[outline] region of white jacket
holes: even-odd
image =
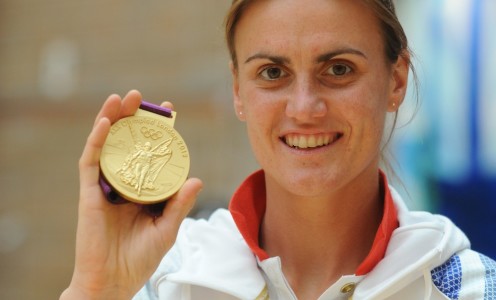
[[[470,245],[468,239],[450,220],[445,217],[424,212],[413,212],[408,210],[398,194],[391,188],[391,193],[398,211],[399,228],[394,231],[387,248],[386,255],[372,271],[362,276],[347,275],[342,277],[320,296],[319,300],[342,299],[398,299],[403,300],[436,299],[496,299],[496,263],[488,258],[469,249]],[[273,257],[260,262],[250,250],[237,228],[229,211],[224,209],[218,209],[208,221],[187,219],[182,225],[175,245],[164,258],[162,262],[145,287],[136,295],[134,299],[210,300],[255,299],[288,300],[297,299],[287,283],[281,270],[281,263],[279,257]],[[347,294],[341,291],[345,285],[354,287]]]

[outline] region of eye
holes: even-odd
[[[268,80],[276,80],[281,78],[282,77],[286,76],[286,72],[280,68],[276,67],[269,67],[265,69],[259,74],[265,79]]]
[[[344,76],[351,72],[353,70],[348,65],[340,63],[336,63],[336,64],[331,65],[329,69],[327,69],[327,73],[331,75],[339,77]]]

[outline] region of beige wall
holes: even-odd
[[[95,114],[106,96],[115,92],[122,94],[133,88],[140,89],[147,100],[158,103],[167,99],[175,103],[178,114],[176,127],[188,144],[192,158],[191,175],[202,178],[206,184],[198,203],[198,210],[226,204],[238,183],[256,167],[245,137],[243,125],[235,119],[232,109],[227,55],[223,44],[222,21],[230,0],[210,0],[192,1],[180,0],[72,1],[50,0],[1,0],[0,5],[0,290],[0,299],[55,299],[69,282],[72,271],[78,192],[77,162]]]

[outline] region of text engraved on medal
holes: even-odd
[[[189,152],[183,140],[174,129],[159,119],[147,117],[129,117],[120,120],[112,125],[102,153],[100,165],[107,179],[121,195],[130,200],[146,203],[162,200],[167,198],[177,191],[187,177],[189,170]]]

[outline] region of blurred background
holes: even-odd
[[[241,123],[233,115],[227,52],[224,46],[222,22],[230,0],[183,1],[179,0],[120,1],[0,0],[0,299],[55,299],[69,283],[73,266],[78,193],[78,159],[96,114],[105,98],[112,93],[124,94],[130,89],[139,89],[146,100],[157,103],[167,100],[173,101],[178,112],[176,127],[188,144],[192,159],[191,175],[202,178],[206,184],[192,215],[203,218],[215,207],[226,206],[237,185],[251,172],[257,169]],[[411,42],[420,84],[419,95],[411,93],[402,108],[400,123],[392,147],[397,163],[393,163],[401,180],[395,182],[411,207],[447,214],[467,233],[475,249],[496,258],[496,133],[496,33],[496,0],[400,0],[397,9]]]

